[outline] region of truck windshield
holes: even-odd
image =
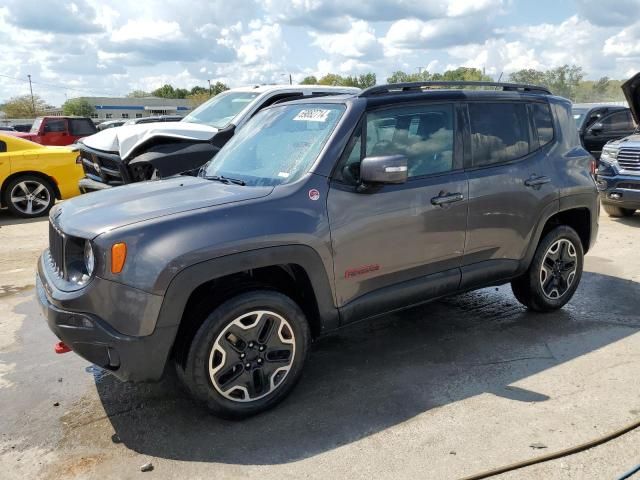
[[[226,127],[233,119],[238,114],[258,96],[259,92],[222,92],[206,102],[194,110],[181,120],[184,122],[207,124],[219,129]]]
[[[260,112],[243,127],[237,133],[206,166],[203,173],[205,177],[226,177],[240,180],[251,186],[274,186],[292,182],[304,175],[315,161],[345,110],[346,106],[338,104],[295,104],[270,108]]]

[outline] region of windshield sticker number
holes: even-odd
[[[306,109],[301,111],[292,119],[295,121],[304,121],[325,122],[327,121],[330,110],[326,109]]]

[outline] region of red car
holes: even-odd
[[[5,133],[32,141],[43,145],[62,146],[73,144],[79,139],[86,136],[92,135],[98,131],[91,119],[82,117],[38,117],[35,120],[29,133],[16,132],[3,132]]]

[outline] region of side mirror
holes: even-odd
[[[360,166],[360,177],[363,184],[401,184],[407,182],[408,170],[408,161],[406,156],[402,155],[391,155],[389,156],[384,156],[366,157],[362,159]]]

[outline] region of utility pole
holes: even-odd
[[[290,85],[292,85],[292,76],[290,73],[289,76]]]
[[[35,102],[34,99],[32,85],[31,79],[31,75],[29,74],[27,74],[30,87],[31,100],[32,104],[32,108],[34,117],[36,116]]]
[[[211,81],[212,80],[208,79],[209,89],[210,95],[212,95],[212,90]]]

